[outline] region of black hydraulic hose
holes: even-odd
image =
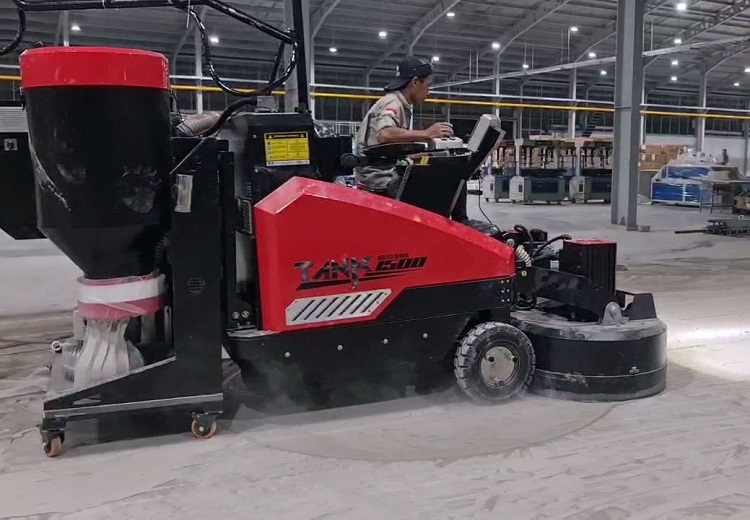
[[[0,50],[0,56],[5,55],[13,51],[20,45],[23,40],[24,35],[26,28],[26,14],[20,7],[17,11],[18,21],[18,26],[16,34],[13,40],[7,45]]]
[[[570,240],[572,237],[566,234],[562,234],[551,239],[542,244],[537,250],[537,252],[531,258],[536,259],[538,254],[542,252],[545,248],[560,240]]]
[[[243,108],[252,104],[256,100],[244,98],[236,101],[229,105],[222,113],[214,125],[200,135],[206,137],[213,135],[223,127],[231,117]],[[298,45],[296,41],[292,48],[292,55],[285,71],[282,76],[264,88],[254,91],[253,95],[258,95],[272,91],[285,83],[293,72],[296,65]]]
[[[294,44],[296,40],[294,36],[227,4],[220,0],[12,0],[19,9],[28,12],[86,10],[169,7],[186,8],[197,6],[207,6],[245,24],[249,25],[274,38],[282,41],[290,45]]]
[[[530,232],[527,228],[521,225],[515,225],[514,228],[515,231],[525,235],[528,240],[529,253],[533,259],[535,248],[534,250],[533,237]]]
[[[283,56],[283,52],[286,44],[282,41],[279,46],[277,53],[275,57],[274,64],[270,76],[272,78],[276,76],[280,67]]]
[[[241,92],[230,87],[223,82],[215,70],[210,50],[210,43],[205,26],[199,16],[193,8],[184,8],[178,8],[186,12],[191,16],[197,27],[202,42],[203,52],[208,70],[209,74],[218,87],[227,93],[239,97],[254,97],[280,86],[277,81],[271,80],[268,86],[263,88],[248,92]],[[279,52],[276,57],[277,63],[274,67],[274,71],[271,75],[271,79],[275,76],[285,43],[281,41]]]
[[[33,12],[137,8],[174,7],[188,12],[198,26],[212,79],[226,92],[244,97],[231,104],[223,111],[214,125],[199,136],[208,137],[219,131],[233,115],[243,108],[255,102],[254,97],[272,92],[276,89],[281,88],[295,70],[300,52],[299,36],[292,30],[283,31],[229,5],[220,0],[13,0],[19,11],[19,18],[22,22],[19,27],[20,39],[17,35],[18,44],[22,38],[25,27],[25,10]],[[280,62],[284,44],[291,46],[290,57],[284,72],[280,77],[270,80],[266,86],[256,90],[244,93],[232,89],[223,83],[216,73],[210,55],[210,45],[202,21],[191,8],[195,6],[205,6],[210,7],[240,22],[253,27],[282,42],[275,61]]]

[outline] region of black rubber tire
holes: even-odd
[[[510,324],[498,322],[486,322],[475,327],[466,334],[457,348],[454,360],[454,373],[459,388],[472,400],[480,404],[493,404],[507,400],[526,391],[533,377],[535,366],[535,354],[530,340],[523,332]],[[488,350],[497,346],[502,346],[513,352],[515,357],[519,360],[516,371],[509,383],[498,388],[488,386],[483,380],[479,371],[481,361]]]

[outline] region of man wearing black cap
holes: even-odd
[[[447,122],[436,123],[425,130],[411,130],[411,123],[413,106],[422,103],[428,96],[433,73],[433,65],[425,59],[409,56],[399,62],[396,78],[385,87],[386,95],[376,102],[365,117],[357,137],[355,153],[359,156],[362,151],[372,146],[389,143],[427,141],[434,138],[453,137],[453,127]],[[395,163],[393,166],[371,166],[354,169],[357,179],[367,190],[393,196],[400,179]],[[464,221],[468,219],[466,215],[466,191],[465,187],[457,202],[452,216],[454,220]]]

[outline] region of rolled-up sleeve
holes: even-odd
[[[397,128],[401,127],[400,122],[403,118],[402,112],[402,108],[398,102],[392,102],[385,105],[378,113],[374,115],[373,130],[377,136],[383,130],[387,128],[397,127]]]

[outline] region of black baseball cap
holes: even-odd
[[[433,67],[431,63],[425,59],[412,56],[406,56],[397,66],[397,77],[387,85],[384,90],[387,92],[398,90],[405,86],[412,78],[425,78],[433,74]]]

